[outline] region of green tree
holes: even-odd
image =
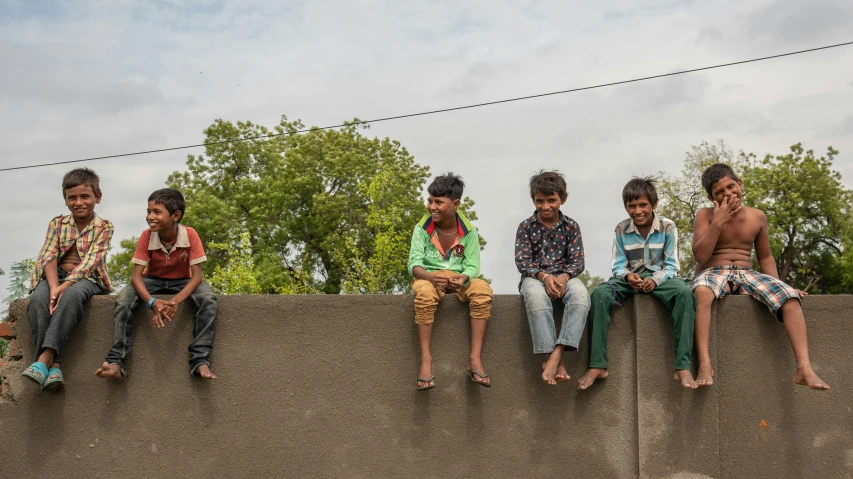
[[[187,170],[171,174],[166,184],[182,191],[187,200],[186,224],[195,228],[204,240],[219,245],[239,246],[241,233],[247,233],[256,276],[261,292],[274,293],[288,290],[290,285],[298,285],[297,290],[336,294],[343,291],[384,293],[399,291],[408,281],[405,265],[399,263],[408,253],[408,239],[415,224],[425,212],[422,193],[429,171],[427,167],[419,165],[400,143],[390,139],[368,138],[361,133],[369,126],[356,120],[337,130],[312,129],[304,134],[295,134],[305,126],[299,121],[288,121],[285,116],[273,130],[248,122],[234,123],[218,120],[205,130],[207,147],[204,155],[188,155]],[[208,250],[208,261],[204,265],[206,276],[227,264],[230,254],[228,247]],[[281,135],[267,139],[214,144],[227,140],[273,134]],[[465,205],[474,204],[466,198]]]
[[[768,154],[762,160],[750,162],[743,174],[745,197],[748,204],[764,211],[768,219],[771,248],[775,258],[780,279],[803,290],[809,290],[831,277],[835,286],[844,286],[845,273],[842,262],[850,258],[849,240],[853,234],[853,192],[843,187],[840,173],[831,168],[838,151],[829,146],[825,157],[815,157],[813,150],[805,150],[800,142],[790,147],[790,154],[774,156]],[[820,289],[832,290],[832,285],[824,283]],[[851,284],[846,282],[849,293]]]
[[[138,237],[134,236],[128,239],[121,240],[118,252],[109,254],[107,262],[107,269],[113,290],[113,293],[117,293],[130,283],[130,279],[134,265],[131,261],[137,245]]]
[[[33,259],[25,259],[17,263],[13,263],[10,269],[10,282],[7,290],[9,294],[2,302],[7,306],[0,315],[0,321],[5,321],[8,306],[17,299],[25,297],[29,294],[30,278],[33,266]],[[8,343],[0,337],[0,358],[5,357],[8,352]],[[5,274],[4,270],[0,269],[0,275]]]
[[[588,270],[584,270],[577,278],[582,281],[584,285],[587,289],[591,295],[593,291],[597,286],[606,281],[605,278],[598,276],[594,275]]]
[[[676,223],[679,235],[678,250],[681,267],[679,274],[682,277],[692,277],[696,264],[692,251],[693,225],[697,212],[702,208],[710,205],[707,193],[701,185],[701,175],[706,168],[716,163],[728,163],[739,176],[754,155],[741,152],[735,154],[722,139],[713,144],[703,141],[697,146],[692,146],[690,151],[685,153],[684,164],[680,174],[676,176],[663,171],[659,172],[658,190],[659,200],[657,211],[660,215],[670,219]]]

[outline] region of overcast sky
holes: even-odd
[[[216,118],[276,125],[282,113],[318,127],[354,118],[369,119],[578,87],[853,41],[853,3],[848,0],[778,1],[473,1],[420,2],[392,1],[117,1],[0,0],[0,168],[199,143],[204,129]],[[588,271],[608,277],[613,227],[626,216],[619,195],[629,176],[679,170],[690,146],[723,138],[734,150],[784,155],[796,141],[822,154],[830,144],[841,152],[834,163],[848,189],[853,186],[853,52],[851,47],[604,89],[377,124],[367,134],[399,140],[433,175],[450,170],[463,176],[480,218],[476,225],[489,242],[482,256],[482,269],[498,293],[517,293],[518,274],[512,258],[516,225],[533,212],[526,181],[538,168],[557,168],[566,174],[570,196],[563,210],[582,226]],[[104,197],[96,212],[116,225],[114,243],[143,231],[147,196],[173,171],[184,169],[186,151],[0,173],[5,210],[0,265],[8,274],[0,279],[0,296],[5,296],[10,263],[37,254],[50,218],[67,212],[61,195],[61,176],[73,166],[91,166],[101,175]]]

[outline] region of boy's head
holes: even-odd
[[[152,231],[158,231],[174,227],[178,223],[182,220],[185,208],[185,201],[183,195],[177,190],[170,188],[164,188],[154,192],[149,196],[146,219]]]
[[[658,197],[655,185],[655,180],[651,177],[638,177],[634,176],[623,188],[622,197],[624,206],[626,211],[637,226],[645,226],[650,225],[654,217],[654,210],[658,203]]]
[[[708,194],[708,198],[714,202],[721,203],[725,198],[732,197],[731,199],[741,199],[743,191],[742,188],[742,182],[731,167],[722,163],[717,163],[707,168],[703,173],[701,179],[702,185]]]
[[[456,210],[460,204],[464,188],[464,183],[458,175],[449,172],[436,178],[428,187],[429,198],[428,199],[428,210],[433,220],[437,222],[443,222],[455,216]]]
[[[99,185],[99,177],[94,171],[88,168],[77,168],[66,173],[62,182],[63,196],[67,206],[76,219],[85,219],[91,217],[94,213],[94,207],[101,201],[101,191]]]
[[[564,176],[557,171],[548,171],[540,170],[538,173],[530,178],[529,183],[530,194],[535,206],[539,220],[548,222],[555,221],[559,218],[559,214],[560,206],[564,204],[567,198],[566,184]]]

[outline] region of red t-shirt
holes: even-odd
[[[193,228],[179,225],[177,237],[172,250],[168,251],[161,241],[157,232],[153,232],[149,229],[145,230],[140,237],[132,261],[133,263],[146,266],[143,275],[167,279],[185,279],[191,277],[190,266],[206,261],[206,256],[200,238]]]

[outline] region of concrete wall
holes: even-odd
[[[140,477],[352,477],[377,478],[434,477],[735,478],[853,477],[853,419],[849,371],[853,370],[852,296],[804,298],[813,366],[833,390],[819,393],[791,383],[794,361],[782,326],[761,306],[744,296],[721,301],[713,316],[712,352],[718,372],[715,386],[689,392],[672,380],[671,320],[654,300],[642,296],[617,308],[610,330],[610,377],[584,392],[576,391],[576,379],[584,372],[588,355],[586,339],[580,352],[568,354],[566,362],[573,381],[552,387],[539,380],[541,357],[533,357],[525,313],[519,296],[496,296],[483,359],[496,387],[488,389],[472,384],[466,374],[469,336],[465,306],[449,296],[439,310],[433,348],[437,389],[415,392],[418,355],[411,296],[233,296],[221,298],[212,368],[221,378],[210,383],[187,375],[186,357],[193,307],[183,305],[178,318],[162,331],[150,327],[147,311],[138,310],[130,378],[120,382],[101,380],[92,374],[103,360],[111,341],[113,297],[95,297],[63,356],[67,387],[58,393],[43,393],[18,375],[31,359],[25,300],[14,303],[11,310],[23,359],[0,366],[0,376],[6,377],[0,402],[1,477]]]

